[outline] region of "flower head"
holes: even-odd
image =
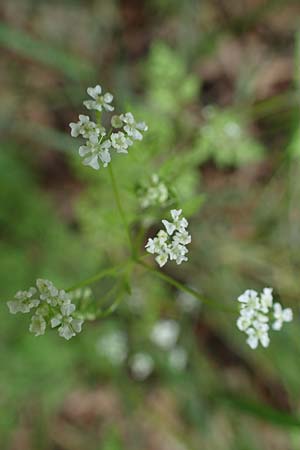
[[[49,325],[53,328],[59,326],[58,331],[59,335],[67,339],[69,339],[81,331],[83,321],[76,313],[76,306],[72,302],[71,296],[63,290],[57,289],[51,281],[43,279],[36,279],[36,288],[31,288],[27,291],[20,291],[15,295],[16,300],[7,302],[10,312],[14,314],[17,312],[27,313],[34,308],[35,310],[28,330],[36,336],[44,335],[47,325]]]
[[[166,231],[162,230],[158,232],[157,236],[153,238],[149,238],[145,247],[148,252],[157,255],[155,259],[161,268],[169,260],[175,260],[178,265],[189,259],[185,256],[188,252],[186,245],[191,242],[191,238],[186,229],[188,222],[184,217],[181,217],[182,210],[172,210],[171,215],[173,219],[173,223],[166,220],[161,220],[165,227]]]
[[[282,326],[283,322],[290,322],[293,316],[291,308],[282,309],[282,306],[278,303],[273,304],[273,292],[272,288],[264,288],[262,293],[260,295],[254,290],[247,289],[243,294],[238,297],[238,301],[240,304],[240,315],[237,321],[237,326],[239,330],[247,334],[247,344],[253,349],[257,348],[260,343],[264,347],[268,346],[270,342],[269,334],[268,333],[270,328],[269,324],[271,312],[273,309],[273,317],[276,319],[272,326],[273,330],[280,330]]]

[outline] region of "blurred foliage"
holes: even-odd
[[[0,118],[0,221],[1,295],[0,450],[79,450],[168,449],[261,450],[297,450],[299,446],[299,320],[297,312],[300,229],[299,200],[299,3],[292,1],[197,2],[163,1],[137,2],[4,0],[1,5]],[[273,338],[270,348],[252,353],[235,327],[235,317],[199,304],[139,268],[130,276],[130,291],[110,317],[86,325],[81,335],[65,343],[52,333],[38,339],[28,334],[26,317],[9,316],[5,302],[18,290],[30,286],[37,277],[46,277],[65,288],[106,267],[120,262],[126,255],[126,236],[119,220],[105,169],[97,172],[82,166],[77,154],[77,144],[69,136],[68,124],[81,112],[86,87],[98,82],[114,93],[118,111],[129,110],[150,127],[145,138],[127,156],[119,155],[113,162],[124,205],[141,248],[171,207],[182,207],[191,224],[193,240],[188,266],[166,268],[169,274],[211,298],[230,306],[244,288],[272,285],[284,304],[294,306],[295,322]],[[145,187],[155,172],[170,190],[170,203],[142,208],[136,192]],[[151,338],[151,330],[162,318],[176,321],[181,329],[174,349],[162,350]],[[132,360],[137,353],[147,354],[154,365],[144,380],[133,369]],[[106,278],[92,287],[96,305],[103,306],[105,294],[114,284],[114,279]]]

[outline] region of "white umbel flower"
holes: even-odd
[[[113,96],[112,94],[107,92],[103,96],[102,93],[102,89],[100,85],[96,85],[94,88],[90,87],[87,90],[88,95],[94,100],[87,100],[83,102],[87,109],[92,110],[96,110],[101,112],[103,109],[107,111],[113,111],[114,109],[115,108],[111,105],[112,99],[113,101]]]
[[[36,279],[36,288],[31,288],[27,291],[20,291],[15,295],[16,300],[7,302],[10,312],[14,314],[18,312],[24,313],[28,313],[31,309],[35,309],[34,313],[32,317],[29,329],[36,337],[44,334],[48,324],[53,328],[59,326],[58,331],[59,335],[67,339],[69,339],[81,331],[83,320],[76,315],[76,306],[72,302],[71,296],[63,290],[57,289],[51,281],[43,279]]]
[[[145,247],[148,252],[157,255],[155,259],[160,267],[164,266],[168,260],[175,260],[177,264],[181,264],[183,262],[188,260],[187,256],[188,250],[185,245],[189,244],[191,242],[191,238],[186,229],[188,222],[184,217],[181,217],[182,210],[171,210],[171,215],[173,219],[173,223],[166,220],[161,220],[167,231],[161,230],[158,232],[157,236],[153,238],[149,238]]]
[[[273,304],[273,288],[264,288],[262,293],[258,294],[255,290],[248,289],[243,294],[238,297],[238,301],[240,305],[240,315],[236,323],[239,330],[247,334],[247,343],[252,349],[256,349],[260,343],[264,347],[268,347],[270,340],[269,333],[270,327],[269,323],[271,315],[276,319],[272,326],[272,330],[280,330],[282,326],[283,322],[290,322],[293,317],[292,311],[290,308],[282,309],[282,306],[278,303]]]
[[[130,112],[125,113],[127,114],[122,114],[121,113],[120,118],[125,125],[124,130],[127,134],[130,137],[134,140],[142,140],[143,136],[141,132],[142,131],[144,132],[148,130],[148,126],[143,122],[136,122],[134,117],[132,113]]]
[[[107,133],[105,128],[100,124],[102,119],[101,114],[97,114],[97,124],[91,120],[88,115],[79,115],[78,123],[73,122],[69,124],[72,137],[82,137],[87,140],[84,145],[80,146],[79,151],[83,164],[97,170],[101,167],[107,167],[111,160],[110,150],[114,150],[118,153],[128,153],[128,148],[133,144],[133,140],[141,140],[143,136],[141,132],[149,129],[144,122],[136,122],[131,112],[119,115],[114,115],[111,119],[112,129]],[[99,112],[106,111],[110,112],[114,109],[111,103],[113,99],[112,94],[108,93],[103,94],[100,84],[94,87],[90,87],[86,90],[92,99],[83,102],[87,109]]]

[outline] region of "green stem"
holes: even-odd
[[[117,185],[112,166],[112,164],[109,164],[108,167],[109,172],[112,185],[115,199],[117,206],[120,215],[127,233],[130,248],[131,248],[133,259],[135,259],[136,252],[134,244],[131,235],[129,226],[127,222],[126,218],[122,205]]]
[[[185,285],[157,269],[138,259],[137,263],[147,269],[147,270],[152,272],[159,278],[178,289],[191,295],[198,300],[203,303],[205,303],[209,306],[221,310],[232,313],[236,313],[236,310],[232,308],[229,308],[216,302],[211,300],[204,297],[197,291]]]
[[[88,278],[78,283],[67,289],[66,288],[66,292],[68,292],[84,287],[93,283],[107,276],[114,276],[118,270],[124,267],[124,263],[107,269],[105,269],[99,272],[93,276]]]

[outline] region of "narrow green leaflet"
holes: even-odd
[[[21,55],[30,58],[53,68],[61,72],[66,76],[76,81],[85,80],[94,76],[94,70],[91,64],[87,61],[79,57],[69,53],[50,44],[37,39],[24,32],[8,26],[2,23],[0,26],[0,45]]]

